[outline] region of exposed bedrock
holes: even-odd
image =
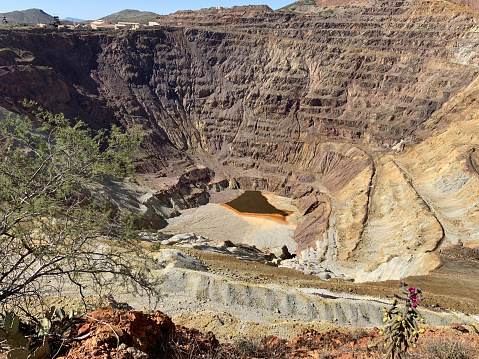
[[[326,11],[320,6],[294,4],[294,11],[260,8],[237,9],[229,18],[221,11],[177,13],[163,19],[166,25],[156,29],[116,33],[0,31],[0,106],[19,111],[19,100],[33,99],[47,108],[101,129],[117,122],[126,128],[139,123],[147,134],[138,163],[139,184],[152,190],[133,189],[142,199],[132,206],[145,213],[149,227],[158,228],[162,219],[175,215],[178,209],[207,204],[209,192],[231,187],[265,190],[296,199],[304,219],[294,231],[299,253],[330,262],[343,263],[345,269],[365,277],[378,268],[387,277],[384,264],[394,262],[391,271],[402,261],[419,261],[423,254],[456,242],[471,246],[479,245],[478,218],[479,120],[477,116],[478,14],[474,9],[441,1],[372,1],[353,6],[347,1]]]
[[[254,313],[254,320],[263,324],[267,318],[273,315],[277,318],[299,321],[325,320],[336,324],[348,326],[382,326],[382,309],[389,304],[387,300],[377,298],[334,293],[329,291],[315,288],[293,288],[289,286],[274,284],[254,284],[228,279],[220,275],[203,272],[196,268],[188,269],[167,267],[162,273],[165,277],[164,285],[173,300],[177,297],[195,298],[199,301],[209,301],[219,309],[223,308],[240,317],[246,313]],[[478,325],[478,316],[469,316],[461,313],[436,311],[421,309],[421,313],[431,325],[445,325],[452,322],[458,322]]]

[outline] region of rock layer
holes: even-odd
[[[395,258],[415,258],[448,244],[460,242],[471,247],[478,244],[477,217],[479,202],[476,112],[478,13],[472,8],[439,1],[381,1],[375,2],[319,4],[304,1],[277,12],[263,6],[181,13],[162,18],[161,28],[124,33],[0,32],[0,105],[15,111],[24,98],[35,100],[52,111],[62,111],[72,119],[83,119],[95,129],[117,122],[126,127],[140,123],[145,130],[144,157],[138,163],[142,184],[155,189],[154,196],[173,214],[175,206],[170,198],[177,196],[182,209],[208,202],[207,189],[219,190],[234,184],[244,189],[263,189],[297,199],[305,217],[294,233],[299,251],[342,266],[344,271],[359,277]],[[185,172],[201,178],[185,182]]]

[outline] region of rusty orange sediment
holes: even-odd
[[[247,212],[241,212],[237,210],[226,204],[220,204],[220,206],[222,206],[231,210],[237,214],[246,216],[264,218],[273,220],[278,222],[287,224],[288,223],[286,219],[287,216],[293,213],[292,211],[282,210],[287,215],[277,214],[253,213]]]

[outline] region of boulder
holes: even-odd
[[[284,245],[284,246],[271,249],[271,253],[275,255],[278,258],[282,260],[290,259],[293,257],[291,253],[289,251],[286,245]]]
[[[83,335],[92,333],[87,339],[80,341],[72,341],[70,350],[67,356],[68,359],[76,359],[91,358],[96,359],[116,356],[112,354],[118,346],[118,358],[158,358],[163,357],[161,353],[168,351],[170,341],[175,335],[175,325],[168,316],[158,311],[151,314],[135,311],[115,311],[111,308],[104,308],[88,314],[88,327],[82,322],[72,329],[72,333],[75,337],[80,331]]]

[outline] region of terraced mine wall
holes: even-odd
[[[21,112],[18,103],[25,98],[34,100],[52,111],[63,112],[74,120],[82,119],[95,129],[118,123],[126,127],[139,123],[147,134],[143,147],[144,157],[137,163],[138,173],[151,176],[149,185],[155,189],[154,196],[172,208],[169,195],[180,181],[169,182],[164,179],[177,178],[199,167],[212,171],[210,178],[188,183],[193,192],[227,181],[244,189],[267,190],[296,199],[306,219],[298,227],[295,235],[299,252],[307,251],[324,260],[353,262],[367,273],[396,258],[396,262],[414,260],[415,256],[452,243],[475,245],[479,240],[477,229],[479,198],[476,167],[479,138],[475,106],[478,69],[477,46],[477,13],[471,8],[438,1],[378,1],[362,6],[339,7],[325,11],[313,6],[273,12],[263,8],[255,12],[240,12],[229,18],[212,13],[205,24],[200,11],[179,25],[178,15],[169,16],[161,28],[117,33],[10,31],[0,32],[0,106]],[[185,207],[199,205],[201,201],[184,202]]]
[[[383,325],[383,308],[390,304],[387,300],[371,297],[363,297],[345,294],[337,294],[314,288],[292,288],[275,284],[259,284],[245,283],[241,281],[227,280],[219,275],[198,271],[168,268],[165,273],[167,278],[164,284],[172,300],[179,298],[196,298],[197,302],[207,301],[214,305],[216,310],[223,308],[240,318],[248,313],[254,313],[254,319],[247,319],[262,323],[267,323],[266,318],[274,317],[294,321],[325,321],[346,326],[370,327]],[[468,315],[452,311],[437,311],[421,308],[421,313],[430,325],[447,325],[453,322],[457,322],[478,325],[479,317],[475,315]]]

